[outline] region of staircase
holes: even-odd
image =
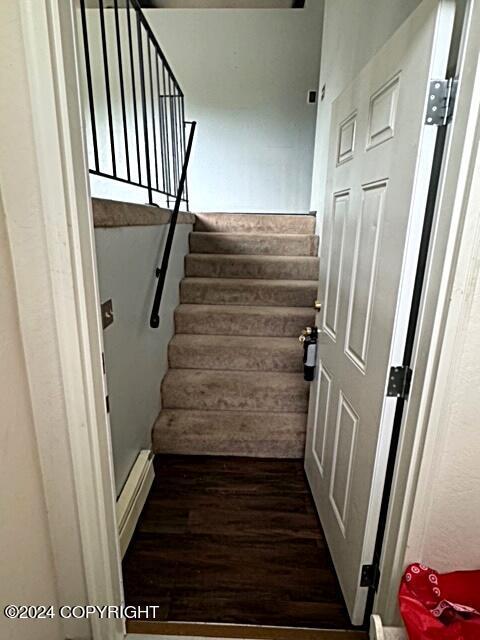
[[[180,304],[175,313],[176,333],[169,345],[169,369],[162,383],[162,410],[153,429],[153,445],[155,453],[230,455],[281,458],[299,458],[303,456],[309,386],[303,379],[302,350],[297,338],[304,326],[314,321],[313,303],[317,292],[318,259],[313,217],[293,215],[219,214],[197,214],[194,232],[190,236],[190,253],[186,258],[186,276],[180,284]]]

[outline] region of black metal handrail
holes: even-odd
[[[180,190],[180,183],[186,158],[186,128],[183,92],[137,0],[113,0],[113,9],[104,8],[104,0],[80,0],[82,33],[83,37],[89,124],[87,134],[90,174],[146,189],[149,204],[170,204],[178,199],[178,192],[188,211],[188,191],[185,175],[184,186]],[[102,64],[92,67],[92,60],[97,60],[97,56],[91,54],[96,46]]]
[[[186,186],[186,182],[187,172],[196,125],[196,122],[192,122],[191,125],[184,161],[182,168],[175,204],[172,214],[162,260],[161,266],[156,273],[158,279],[150,321],[150,326],[156,329],[159,325],[159,312],[161,300],[168,269],[169,261],[177,220],[182,199],[183,191]]]

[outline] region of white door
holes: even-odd
[[[317,322],[321,331],[316,383],[311,387],[316,399],[309,416],[305,468],[352,622],[359,625],[363,620],[367,589],[360,586],[361,565],[371,563],[382,493],[386,462],[396,400],[385,396],[389,367],[401,363],[437,128],[424,125],[430,78],[444,78],[454,14],[453,1],[425,0],[333,104],[326,197],[322,235],[319,298],[323,305]]]

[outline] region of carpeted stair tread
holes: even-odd
[[[305,234],[243,233],[209,232],[194,231],[190,233],[189,239],[191,252],[198,253],[236,255],[253,255],[302,256],[316,256],[318,249],[318,236]]]
[[[201,369],[169,369],[162,383],[162,406],[166,409],[225,410],[239,411],[272,412],[306,412],[308,401],[308,383],[303,380],[303,376],[297,373],[245,371],[213,371]]]
[[[313,304],[317,291],[317,280],[276,280],[212,278],[185,277],[180,284],[180,303],[201,304],[215,304],[273,306],[309,306]]]
[[[185,261],[186,276],[180,283],[180,304],[175,311],[175,334],[168,347],[169,368],[161,386],[161,410],[153,429],[154,452],[198,455],[224,455],[287,458],[301,458],[304,452],[308,402],[309,384],[303,380],[303,352],[297,338],[303,327],[314,323],[313,303],[317,295],[318,277],[318,239],[315,235],[315,217],[306,215],[197,213],[194,231],[190,235],[190,252]]]
[[[159,416],[153,429],[153,449],[155,453],[164,453],[194,455],[230,455],[281,458],[302,458],[304,453],[306,413],[271,413],[266,421],[264,413],[240,411],[208,411],[173,409],[164,409]]]
[[[296,214],[292,215],[286,214],[282,214],[230,213],[196,213],[195,231],[233,232],[252,233],[282,233],[305,234],[313,234],[315,229],[315,216]]]
[[[203,369],[224,370],[301,372],[303,367],[302,359],[303,351],[298,339],[290,337],[266,337],[178,334],[173,337],[169,345],[169,366],[174,369]]]
[[[274,256],[240,255],[199,254],[191,253],[185,259],[185,273],[186,277],[221,278],[266,279],[291,280],[314,280],[318,275],[319,262],[317,257],[305,256]]]
[[[300,334],[302,328],[314,322],[315,313],[311,307],[279,307],[259,306],[182,304],[175,310],[175,326],[177,334],[202,334],[219,335],[296,337]]]

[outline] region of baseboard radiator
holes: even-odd
[[[141,450],[131,470],[126,483],[117,501],[116,510],[120,545],[121,555],[123,557],[127,549],[154,479],[153,452],[149,450]]]

